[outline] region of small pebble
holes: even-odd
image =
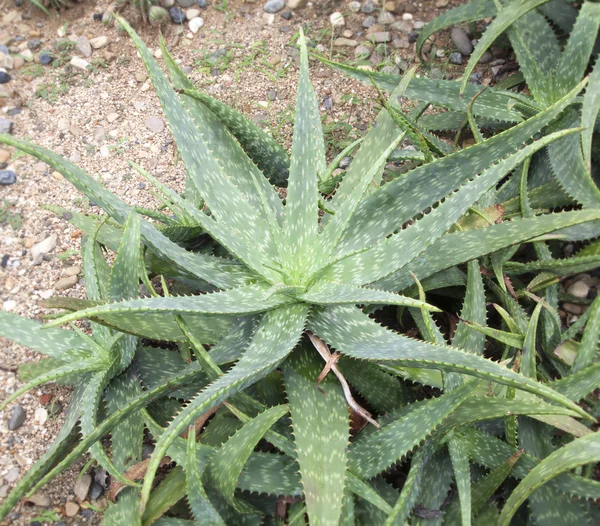
[[[86,70],[90,67],[90,63],[84,59],[80,57],[75,57],[75,56],[71,58],[70,64],[74,67],[85,71]]]
[[[264,12],[271,14],[273,14],[277,13],[283,9],[284,9],[285,5],[285,0],[268,0],[265,4],[263,8]]]
[[[583,281],[578,281],[569,286],[567,290],[567,294],[582,299],[587,298],[590,288],[588,284]]]
[[[145,120],[145,124],[148,129],[153,132],[158,134],[163,132],[165,128],[165,124],[163,120],[159,118],[154,116],[150,116]]]
[[[85,474],[78,478],[74,486],[73,490],[76,497],[80,502],[86,499],[92,483],[92,478],[89,474]]]
[[[72,517],[76,516],[79,511],[80,508],[78,504],[74,502],[70,501],[65,504],[65,515],[68,517]]]
[[[204,19],[200,17],[195,17],[190,20],[189,25],[190,31],[194,34],[196,34],[204,24]]]
[[[374,25],[376,21],[374,16],[369,16],[365,18],[362,24],[362,25],[364,28],[368,28]]]
[[[6,186],[7,185],[11,185],[15,183],[16,181],[16,177],[17,177],[15,172],[11,170],[0,170],[0,185]]]
[[[348,4],[348,8],[349,8],[351,12],[357,13],[361,9],[361,5],[360,2],[356,1],[353,1]]]
[[[330,23],[331,23],[333,27],[340,27],[345,25],[345,21],[343,15],[339,12],[334,12],[334,13],[330,15]]]
[[[179,7],[171,7],[169,10],[169,14],[171,17],[172,22],[176,24],[182,24],[186,20],[186,16],[184,11]]]
[[[68,276],[70,277],[61,278],[55,283],[53,288],[58,291],[65,290],[71,288],[77,284],[78,280],[78,276]]]
[[[34,416],[34,422],[40,425],[44,425],[47,421],[48,417],[48,412],[45,408],[41,407],[39,407],[35,409]]]
[[[362,6],[360,10],[362,13],[369,14],[373,13],[377,7],[372,0],[366,0]]]
[[[480,64],[485,64],[490,63],[493,57],[490,51],[488,50],[484,52],[479,61]]]
[[[30,39],[27,44],[27,48],[33,51],[34,51],[40,48],[43,42],[39,39]]]
[[[465,30],[459,27],[454,27],[451,31],[451,37],[452,41],[460,53],[466,56],[470,55],[473,51],[473,46]]]
[[[210,4],[208,0],[197,0],[196,5],[201,8],[208,8]]]
[[[20,474],[20,468],[18,467],[14,467],[10,469],[9,469],[7,473],[4,475],[4,479],[9,483],[13,483],[14,482],[19,478]]]
[[[95,482],[94,482],[91,487],[89,495],[90,500],[96,500],[101,497],[104,491],[103,487],[97,483]]]
[[[293,16],[293,12],[291,10],[287,10],[282,12],[281,12],[280,16],[284,19],[286,20],[290,20]]]
[[[39,60],[41,65],[48,65],[52,63],[54,59],[54,57],[49,53],[44,53],[44,52],[39,55]]]
[[[22,426],[26,418],[26,414],[24,410],[21,406],[15,406],[12,410],[10,416],[8,420],[8,429],[12,431],[16,430]]]
[[[458,52],[454,52],[449,55],[449,62],[456,65],[462,65],[463,61],[463,56],[462,54]]]
[[[11,76],[5,71],[0,70],[0,84],[3,84],[7,83],[11,80]]]

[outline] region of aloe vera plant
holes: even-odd
[[[23,495],[34,492],[89,450],[94,460],[113,475],[112,502],[104,516],[105,524],[268,524],[277,521],[310,525],[424,523],[423,510],[441,510],[454,479],[459,494],[436,519],[468,524],[499,513],[491,499],[509,476],[525,480],[511,507],[528,497],[532,483],[582,499],[600,498],[600,483],[569,471],[568,461],[557,477],[543,474],[542,453],[522,453],[515,442],[516,415],[533,424],[593,443],[588,425],[596,419],[579,403],[590,395],[597,370],[598,322],[590,317],[585,335],[556,328],[544,342],[573,340],[580,350],[571,369],[535,347],[541,309],[552,312],[552,306],[523,287],[522,301],[537,305],[531,315],[488,273],[484,279],[478,260],[503,275],[512,255],[491,264],[492,255],[530,241],[539,244],[549,236],[576,239],[592,237],[587,226],[600,219],[599,209],[534,214],[529,205],[527,187],[516,214],[490,221],[501,180],[521,179],[520,167],[538,151],[580,130],[546,131],[577,99],[582,83],[517,126],[457,152],[431,134],[421,132],[416,115],[402,115],[398,98],[417,80],[407,76],[384,106],[334,192],[327,185],[337,161],[327,166],[317,99],[308,75],[308,56],[303,33],[299,38],[301,64],[291,156],[234,111],[195,90],[161,43],[170,82],[135,31],[118,19],[135,43],[153,82],[187,170],[185,195],[176,193],[139,167],[134,167],[155,185],[175,217],[129,207],[79,168],[48,150],[4,134],[0,140],[49,164],[106,211],[108,218],[64,214],[88,236],[83,249],[88,300],[54,299],[47,304],[69,312],[42,325],[0,312],[0,334],[51,356],[28,387],[61,378],[76,384],[69,421],[51,451],[19,481],[0,509],[3,518]],[[451,342],[446,341],[432,314],[441,310],[427,301],[426,292],[447,286],[465,288],[461,317]],[[382,178],[386,160],[405,138],[428,150],[420,166],[391,181]],[[490,334],[486,323],[486,293],[496,297],[506,325]],[[411,315],[421,339],[406,336],[385,314],[393,310]],[[479,427],[492,418],[506,426],[506,442]],[[397,467],[410,465],[400,492],[385,477]],[[141,447],[145,428],[156,443],[150,459],[142,460]],[[93,335],[57,326],[89,319]],[[489,469],[476,486],[471,487],[471,468],[476,465]],[[536,357],[554,368],[555,376],[536,374]],[[82,432],[77,443],[64,440],[80,419]],[[268,179],[288,180],[285,200]],[[506,347],[486,349],[486,336],[497,337]],[[117,253],[111,269],[105,261],[101,246]],[[107,452],[98,441],[110,433],[112,447]],[[441,392],[437,397],[424,395],[433,387]],[[167,471],[158,484],[157,471]]]

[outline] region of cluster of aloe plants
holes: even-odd
[[[63,311],[44,324],[0,312],[0,334],[48,356],[27,372],[31,381],[3,403],[3,408],[27,389],[57,380],[75,385],[64,428],[43,458],[27,472],[0,507],[0,517],[86,453],[112,476],[111,501],[104,515],[104,524],[311,524],[510,524],[562,524],[597,523],[600,482],[594,479],[593,465],[600,460],[600,433],[593,431],[598,413],[600,299],[575,324],[565,330],[557,313],[559,277],[598,266],[598,241],[588,244],[568,260],[555,260],[551,249],[566,239],[578,244],[599,234],[600,208],[557,200],[553,182],[532,185],[534,158],[555,145],[583,136],[580,128],[561,120],[582,105],[580,78],[546,104],[532,103],[525,95],[490,91],[469,102],[472,88],[453,83],[416,78],[413,70],[401,79],[372,75],[378,88],[392,92],[360,146],[344,175],[331,179],[340,157],[327,166],[317,99],[308,74],[308,56],[304,36],[300,33],[300,74],[291,155],[237,112],[194,88],[161,43],[168,79],[134,30],[118,19],[133,40],[155,86],[187,171],[184,195],[172,191],[138,165],[131,165],[154,185],[165,203],[162,210],[134,209],[103,188],[93,177],[54,153],[8,135],[0,140],[44,161],[105,210],[105,216],[90,216],[50,206],[86,234],[81,247],[88,299],[52,298],[46,305]],[[469,123],[477,140],[473,146],[457,150],[427,129],[432,120],[458,118],[421,115],[430,104],[447,107]],[[483,117],[517,123],[484,137],[477,120]],[[403,96],[426,100],[408,114],[402,110]],[[406,171],[384,172],[388,159],[403,160]],[[150,436],[155,448],[144,461],[141,446]]]

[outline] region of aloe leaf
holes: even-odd
[[[557,276],[580,273],[592,270],[600,265],[600,254],[598,255],[582,256],[576,255],[570,258],[562,259],[543,260],[525,263],[515,262],[508,262],[505,266],[506,274],[516,275],[534,272],[549,272]]]
[[[320,282],[311,287],[307,292],[297,295],[298,299],[312,304],[323,305],[346,304],[377,304],[400,305],[418,308],[424,308],[430,311],[439,312],[438,308],[410,297],[402,296],[382,290],[330,282]]]
[[[300,74],[296,105],[296,113],[293,136],[285,215],[285,236],[292,250],[284,266],[289,267],[292,273],[299,271],[296,267],[304,268],[315,257],[314,246],[318,233],[318,174],[324,172],[326,168],[324,143],[318,104],[315,91],[309,79],[308,66],[308,55],[304,36],[301,30],[299,41],[300,51]],[[292,261],[296,262],[293,266]]]
[[[207,411],[232,394],[238,392],[267,374],[288,354],[299,339],[307,317],[308,307],[301,304],[280,307],[265,314],[247,350],[234,367],[203,390],[178,414],[158,441],[149,466],[142,490],[142,509],[146,506],[152,485],[153,478],[162,457],[166,452],[170,444],[193,420]]]
[[[230,261],[196,253],[191,253],[172,242],[146,221],[141,222],[141,231],[144,242],[184,274],[195,276],[217,286],[225,288],[246,283],[251,279],[249,272],[239,265]],[[6,134],[0,134],[0,143],[7,144],[36,157],[45,162],[64,176],[72,184],[105,210],[112,217],[121,222],[125,221],[131,209],[110,192],[105,189],[95,180],[76,166],[53,152]]]
[[[396,524],[404,524],[407,520],[415,504],[419,494],[424,467],[431,457],[433,451],[430,443],[426,443],[424,447],[421,448],[412,456],[410,469],[399,496],[392,511],[386,520],[384,526],[392,526]]]
[[[349,469],[362,478],[370,478],[385,470],[399,460],[434,431],[437,426],[462,402],[475,387],[476,381],[464,385],[436,399],[421,403],[415,408],[408,406],[403,410],[398,418],[386,424],[379,429],[369,434],[360,437],[352,444],[349,461]]]
[[[141,239],[140,230],[140,219],[138,215],[132,212],[125,223],[124,229],[120,245],[117,252],[110,276],[109,289],[109,300],[114,301],[132,299],[139,297],[139,279],[138,264],[139,264]]]
[[[518,151],[524,143],[555,118],[570,104],[578,92],[574,90],[569,96],[523,123],[478,144],[415,169],[404,176],[385,185],[378,191],[362,200],[348,226],[339,246],[339,252],[344,253],[368,247],[380,241],[382,236],[390,234],[429,206],[444,198],[461,185],[467,183],[474,174],[483,172],[499,160]],[[440,173],[446,173],[449,177],[436,177]]]
[[[247,423],[220,448],[211,459],[209,466],[209,478],[213,485],[223,496],[228,503],[239,511],[243,509],[240,503],[234,500],[234,491],[243,468],[250,455],[258,442],[273,424],[288,412],[288,408],[285,404],[267,409]]]
[[[0,403],[0,410],[4,410],[10,403],[23,394],[35,387],[69,377],[75,375],[82,375],[86,373],[96,371],[103,368],[104,364],[98,360],[91,360],[81,360],[74,363],[67,363],[44,374],[38,376],[26,384],[22,386]]]
[[[543,306],[541,302],[536,305],[536,306],[531,317],[525,337],[521,363],[521,373],[528,377],[536,379],[536,364],[537,353],[536,348],[536,339],[539,317]]]
[[[220,525],[225,526],[223,520],[210,502],[207,495],[202,482],[196,458],[196,431],[191,426],[188,436],[185,473],[186,479],[186,490],[188,502],[194,518],[198,521],[203,521],[207,524],[212,525]]]
[[[560,46],[551,25],[541,13],[534,10],[522,16],[509,27],[507,33],[518,60],[519,66],[536,101],[549,105],[552,101],[551,86],[554,81],[561,52]]]
[[[469,262],[468,267],[468,277],[465,298],[460,317],[464,320],[468,320],[485,327],[486,322],[486,304],[484,287],[478,261],[474,260]],[[467,349],[478,354],[483,354],[485,342],[485,335],[475,331],[462,322],[459,322],[452,342],[453,346]]]
[[[524,342],[524,336],[518,333],[507,332],[483,326],[469,321],[464,321],[465,325],[475,331],[492,338],[511,347],[522,349]]]
[[[582,337],[580,346],[572,368],[572,373],[577,373],[592,365],[598,354],[600,342],[600,297],[597,297],[589,308],[590,313],[586,327]]]
[[[455,81],[436,80],[424,78],[413,78],[407,87],[405,94],[407,98],[434,104],[439,107],[465,114],[470,99],[480,91],[479,87],[470,84],[466,86],[462,98],[459,93],[461,86]],[[511,99],[506,92],[488,89],[476,100],[473,106],[473,114],[484,118],[517,123],[523,121],[521,113],[511,108],[509,104]],[[370,86],[374,81],[379,88],[391,93],[402,80],[402,76],[373,72],[369,72],[343,64],[330,61],[322,57],[315,57],[325,64],[345,74]]]
[[[583,157],[580,138],[574,136],[564,138],[549,146],[547,150],[554,176],[565,192],[587,208],[600,208],[600,191],[594,182]],[[567,127],[573,124],[578,125],[579,115],[573,111],[567,111],[555,125],[557,127]]]
[[[463,74],[463,79],[461,83],[460,93],[464,94],[467,84],[469,78],[484,52],[490,47],[499,36],[517,20],[529,11],[549,0],[524,0],[520,2],[512,2],[502,8],[483,34],[471,56]]]
[[[183,94],[199,101],[212,111],[236,138],[249,156],[259,168],[269,179],[274,186],[286,187],[289,171],[289,159],[286,151],[281,145],[259,127],[255,125],[242,114],[224,103],[200,91],[194,90],[191,86],[183,89]]]
[[[567,377],[552,382],[552,388],[568,397],[572,400],[576,401],[580,400],[598,388],[598,374],[600,374],[600,363],[596,363],[585,368]]]
[[[338,367],[348,380],[351,385],[379,412],[386,413],[395,409],[407,403],[408,395],[404,386],[394,377],[379,368],[375,365],[346,358],[342,358],[338,363]]]
[[[600,433],[593,433],[584,437],[577,439],[555,451],[538,464],[521,482],[509,497],[501,513],[499,526],[507,526],[520,505],[536,490],[552,479],[561,474],[582,465],[594,463],[600,461]]]
[[[581,136],[583,155],[587,171],[591,173],[592,167],[592,140],[594,132],[594,128],[597,117],[600,110],[600,62],[598,59],[591,73],[589,83],[585,93],[581,112],[582,116],[581,125],[583,129]]]
[[[282,496],[302,497],[302,488],[297,463],[289,457],[277,454],[270,454],[255,452],[249,458],[239,478],[237,487],[242,490],[251,492],[262,493],[277,496]]]
[[[593,49],[596,42],[600,25],[600,5],[592,1],[586,1],[582,5],[568,40],[563,50],[556,74],[555,95],[560,96],[570,90],[586,72]]]
[[[269,289],[262,285],[247,285],[249,286],[212,293],[193,296],[165,297],[156,297],[131,300],[93,307],[72,313],[51,322],[46,326],[51,327],[82,318],[100,316],[106,317],[107,314],[118,314],[124,322],[127,318],[127,314],[156,313],[181,314],[249,314],[262,312],[294,301],[282,294],[269,294]]]
[[[186,167],[188,176],[196,190],[203,198],[218,222],[222,223],[232,234],[246,240],[248,244],[253,245],[265,260],[275,255],[275,246],[269,230],[262,216],[248,201],[241,191],[235,184],[227,168],[231,168],[230,162],[233,162],[235,150],[226,150],[232,157],[231,161],[221,158],[212,147],[212,136],[204,135],[206,123],[199,120],[199,113],[195,112],[193,117],[186,109],[170,86],[166,77],[141,39],[125,21],[119,18],[119,22],[132,39],[148,71],[164,110],[179,150]],[[239,154],[244,155],[240,148]]]
[[[514,453],[505,461],[492,471],[479,479],[473,484],[472,495],[472,515],[476,516],[503,483],[510,474],[515,464],[517,463],[523,452],[519,450]],[[462,506],[462,501],[460,508],[454,500],[445,512],[445,520],[450,524],[457,522],[459,517],[462,516],[462,525],[466,524]],[[468,523],[470,523],[471,516],[469,516]],[[461,445],[466,448],[466,443]]]
[[[316,381],[323,367],[316,354],[304,347],[294,353],[285,363],[283,370],[283,376],[291,413],[294,439],[310,524],[319,525],[337,524],[341,516],[346,475],[347,451],[349,440],[349,417],[348,408],[340,385],[332,375],[326,376],[318,388]]]
[[[585,418],[590,419],[589,415],[575,404],[546,386],[527,378],[483,357],[458,350],[451,347],[440,346],[412,339],[395,333],[380,326],[354,307],[334,306],[321,309],[309,318],[309,328],[342,353],[355,358],[388,362],[401,366],[434,369],[457,372],[511,386],[546,398],[574,411]]]
[[[54,358],[61,359],[70,351],[76,349],[91,351],[90,343],[82,339],[76,332],[63,329],[45,329],[43,325],[36,321],[21,317],[12,313],[0,311],[0,336],[7,338],[19,344],[38,352]]]
[[[490,469],[494,469],[501,465],[507,458],[517,453],[517,449],[512,447],[501,440],[473,427],[461,431],[469,446],[469,454],[472,461]],[[600,493],[600,482],[568,473],[565,473],[548,482],[548,486],[560,492],[563,491],[570,495],[594,500]],[[540,460],[526,452],[521,455],[510,475],[518,479],[522,479],[539,464]]]
[[[468,449],[461,437],[453,435],[448,439],[448,450],[451,461],[458,492],[458,496],[460,505],[460,514],[462,526],[469,526],[471,523],[472,505],[471,500],[471,474],[468,453]],[[451,521],[448,512],[445,516],[445,520]]]
[[[325,269],[319,277],[324,280],[342,281],[359,285],[375,282],[394,272],[408,263],[430,246],[468,210],[470,206],[505,175],[538,150],[569,131],[547,136],[514,154],[483,172],[480,176],[461,188],[428,214],[405,229],[389,237],[374,247],[346,257]],[[429,167],[435,163],[429,163]]]
[[[389,277],[379,281],[376,286],[390,290],[402,290],[413,283],[413,279],[410,273],[414,273],[419,279],[423,279],[439,271],[511,245],[521,243],[535,238],[545,233],[556,231],[575,224],[591,223],[599,218],[600,214],[593,210],[535,216],[531,218],[516,219],[511,221],[506,221],[500,224],[478,229],[444,235],[417,259],[411,262],[402,269]]]
[[[462,23],[471,22],[494,16],[497,12],[497,8],[494,0],[473,0],[465,4],[445,11],[437,16],[422,29],[417,40],[416,49],[418,55],[421,61],[425,61],[422,52],[423,45],[430,36],[442,29]]]
[[[377,509],[382,511],[387,515],[392,512],[392,508],[380,494],[369,484],[362,481],[357,477],[351,473],[348,473],[347,482],[348,489],[365,501],[367,502]]]
[[[411,524],[418,526],[441,526],[443,522],[443,512],[441,511],[450,491],[452,482],[452,469],[451,462],[447,453],[444,449],[434,454],[424,468],[422,477],[420,494],[417,504],[418,508],[414,510],[411,520]]]

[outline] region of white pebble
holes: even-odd
[[[330,21],[333,27],[340,27],[345,25],[345,23],[343,15],[339,12],[336,12],[330,15]]]
[[[190,31],[195,34],[203,27],[204,23],[204,19],[201,17],[195,17],[190,20],[189,25]]]

